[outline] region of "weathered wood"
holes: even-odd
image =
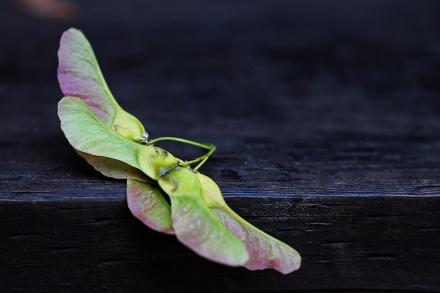
[[[123,291],[148,290],[155,292],[162,290],[200,288],[204,286],[235,291],[247,291],[299,289],[351,289],[355,288],[428,290],[440,286],[437,272],[440,268],[438,243],[432,243],[440,231],[440,218],[438,214],[439,198],[422,198],[350,197],[298,197],[282,199],[255,199],[229,198],[231,205],[245,217],[267,231],[289,243],[295,244],[304,256],[304,267],[298,272],[287,277],[274,272],[250,272],[240,268],[228,268],[201,259],[179,244],[175,238],[150,231],[130,216],[123,199],[19,202],[15,201],[3,202],[0,211],[5,219],[1,221],[0,232],[2,253],[0,270],[3,288],[29,290],[30,287],[45,290],[52,288],[80,291],[89,288],[98,288]]]
[[[0,51],[0,115],[3,119],[0,141],[0,292],[83,292],[110,291],[114,292],[194,290],[203,286],[232,291],[378,289],[440,291],[440,86],[438,73],[440,54],[439,4],[435,2],[366,1],[362,4],[342,1],[338,4],[349,12],[342,16],[323,1],[314,8],[311,4],[280,2],[268,8],[264,1],[206,3],[192,0],[171,8],[158,4],[120,5],[120,1],[106,1],[106,6],[81,0],[83,12],[73,25],[83,29],[93,43],[104,72],[115,95],[125,108],[139,117],[153,137],[171,135],[215,143],[219,150],[203,169],[218,183],[232,207],[246,219],[297,248],[303,254],[303,267],[299,272],[286,276],[271,271],[255,272],[221,266],[197,257],[173,238],[149,230],[130,215],[125,202],[125,183],[100,176],[72,151],[61,132],[55,106],[61,95],[56,80],[56,51],[60,34],[69,24],[52,23],[23,16],[5,2],[0,3],[0,37],[2,44]],[[194,157],[196,151],[167,143],[167,148],[185,158]],[[194,7],[205,9],[203,14],[195,12]]]

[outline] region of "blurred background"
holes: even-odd
[[[245,131],[259,131],[251,123],[271,124],[283,121],[285,113],[279,110],[289,106],[297,115],[288,119],[297,125],[308,124],[296,129],[299,137],[305,128],[308,135],[325,130],[328,123],[342,131],[355,126],[359,132],[372,131],[378,127],[390,133],[415,130],[410,117],[431,113],[432,104],[440,90],[438,71],[440,63],[440,4],[436,1],[393,1],[389,0],[369,1],[260,1],[143,1],[7,0],[0,3],[0,105],[9,109],[8,113],[18,115],[24,98],[33,95],[35,115],[40,117],[26,131],[57,127],[53,107],[42,107],[46,103],[53,105],[61,96],[56,80],[57,52],[59,39],[63,31],[70,27],[80,28],[91,41],[111,89],[120,102],[137,115],[144,116],[137,106],[142,99],[142,107],[155,108],[144,119],[151,123],[148,128],[157,135],[167,130],[170,135],[183,129],[198,137],[199,122],[215,118],[217,122],[211,121],[217,129],[231,123]],[[198,115],[198,119],[188,119],[163,115],[170,107],[183,113],[190,111]],[[10,135],[25,135],[24,130],[15,129]],[[394,118],[404,114],[408,120],[396,122]],[[165,129],[170,123],[174,124],[173,129]],[[243,123],[244,116],[250,123]],[[366,97],[373,100],[364,103]],[[347,118],[344,113],[354,114]]]
[[[319,179],[322,192],[340,192],[341,187],[349,186],[352,191],[364,192],[367,185],[374,193],[389,188],[385,173],[368,182],[361,181],[370,169],[357,167],[358,162],[380,163],[380,169],[395,173],[402,157],[419,164],[427,164],[430,158],[425,150],[433,146],[420,144],[438,137],[440,130],[439,76],[440,60],[440,3],[436,1],[324,1],[261,1],[139,1],[10,0],[0,2],[0,115],[9,119],[0,141],[17,146],[21,144],[46,145],[49,141],[60,148],[56,153],[62,152],[67,144],[62,135],[56,113],[56,103],[62,96],[56,79],[57,51],[62,32],[71,26],[81,29],[91,42],[111,90],[122,106],[140,118],[151,136],[178,136],[217,144],[219,152],[206,167],[227,191],[256,190],[273,193],[275,186],[293,193],[315,193],[308,181]],[[343,173],[339,179],[330,161],[342,162],[362,170],[348,181]],[[270,185],[258,185],[255,180],[266,177],[271,169],[274,174]],[[395,192],[407,192],[412,187],[404,181],[392,187]],[[186,151],[174,144],[166,147],[184,157],[194,156]],[[312,162],[325,162],[318,176],[311,167]],[[62,156],[76,162],[73,152],[65,151]],[[38,154],[47,150],[43,148],[25,160],[34,160]],[[75,175],[82,176],[87,168],[85,164]],[[227,170],[219,170],[225,161],[229,164]],[[287,187],[286,182],[295,182]]]
[[[10,0],[0,2],[0,114],[9,121],[0,141],[12,144],[46,144],[50,141],[64,149],[67,144],[60,132],[55,103],[62,97],[56,78],[57,52],[60,36],[69,26],[81,29],[90,40],[112,91],[122,106],[140,118],[152,137],[178,136],[216,143],[220,151],[206,167],[227,191],[259,188],[271,193],[274,186],[302,193],[315,192],[305,178],[319,179],[322,190],[340,190],[340,186],[350,186],[351,191],[365,192],[364,183],[376,193],[387,187],[380,181],[389,175],[377,176],[376,181],[362,182],[366,173],[361,173],[348,180],[337,177],[329,162],[327,179],[310,171],[310,162],[346,161],[355,168],[359,161],[378,162],[394,173],[402,157],[420,164],[430,159],[425,150],[433,145],[420,145],[439,136],[440,130],[439,78],[440,58],[440,3],[436,1],[342,1],[264,1],[260,0],[248,1],[124,1]],[[252,183],[258,178],[267,177],[267,169],[275,172],[270,187]],[[393,186],[397,192],[407,192],[411,186],[405,187],[406,179],[401,184]],[[217,158],[229,163],[228,170],[218,170]],[[74,161],[75,156],[66,150],[63,156]],[[168,148],[180,154],[182,147]],[[82,177],[85,167],[76,174]],[[286,182],[294,182],[293,186],[286,187]]]

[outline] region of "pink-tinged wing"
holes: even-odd
[[[127,179],[127,200],[128,206],[132,214],[147,226],[154,230],[168,234],[173,234],[171,215],[171,209],[169,203],[166,201],[165,196],[156,183],[140,171],[120,161],[104,157],[91,155],[83,152],[76,151],[82,157],[99,172],[105,176],[117,179]]]
[[[163,233],[170,234],[174,233],[172,226],[171,213],[171,209],[169,203],[165,200],[164,195],[156,183],[150,183],[129,179],[127,181],[127,200],[128,206],[132,214],[144,224],[152,229]]]
[[[158,182],[163,191],[169,195],[171,203],[171,212],[174,231],[179,241],[201,256],[216,262],[231,266],[239,266],[244,264],[248,259],[248,254],[245,247],[242,242],[226,229],[218,219],[207,207],[202,198],[200,184],[195,173],[192,171],[181,167],[177,167],[161,177]]]
[[[250,270],[261,270],[271,268],[276,270],[284,274],[287,274],[299,269],[301,264],[301,258],[298,252],[286,244],[265,233],[242,219],[240,221],[237,216],[233,216],[231,210],[216,208],[211,209],[218,217],[229,231],[230,231],[245,243],[248,252],[250,256],[248,262],[243,265]]]
[[[147,135],[143,126],[138,119],[129,113],[122,109],[116,101],[107,85],[90,44],[81,31],[72,28],[63,33],[60,43],[60,47],[58,53],[59,62],[58,71],[58,79],[63,95],[80,98],[95,115],[100,120],[105,124],[110,126],[117,133],[133,141],[140,142],[146,139]]]
[[[63,33],[60,43],[60,47],[58,53],[59,64],[58,69],[58,78],[61,89],[65,96],[72,96],[81,98],[86,105],[93,111],[98,118],[106,124],[111,125],[116,113],[118,107],[116,102],[108,87],[100,69],[92,48],[90,44],[81,31],[71,28]]]
[[[249,255],[249,260],[243,265],[250,270],[261,270],[271,268],[276,270],[284,274],[287,274],[299,269],[301,262],[301,257],[297,251],[288,245],[278,240],[253,226],[238,215],[226,204],[216,183],[208,177],[202,174],[198,173],[198,177],[201,183],[203,197],[208,206],[211,210],[220,220],[227,229],[245,244]]]

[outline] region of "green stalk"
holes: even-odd
[[[214,145],[210,144],[204,144],[190,140],[174,137],[160,137],[155,139],[154,139],[147,142],[148,144],[152,145],[158,142],[163,141],[172,141],[186,144],[198,147],[204,149],[208,150],[208,152],[204,155],[192,160],[183,162],[181,166],[188,166],[192,164],[199,163],[193,170],[196,171],[208,160],[211,155],[215,152],[216,148]]]

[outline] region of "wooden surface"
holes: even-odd
[[[439,5],[429,1],[367,1],[354,5],[347,1],[337,2],[342,12],[321,0],[316,7],[302,1],[292,3],[277,1],[269,9],[264,1],[224,2],[204,3],[192,0],[185,4],[166,5],[134,1],[121,7],[119,1],[109,1],[105,8],[83,0],[79,17],[72,22],[56,23],[23,15],[9,2],[0,3],[0,116],[3,120],[0,141],[0,292],[153,292],[201,289],[256,292],[301,290],[378,289],[440,291],[440,50]],[[228,202],[244,218],[298,249],[303,256],[303,267],[299,272],[284,276],[272,271],[255,272],[217,265],[194,255],[174,238],[151,231],[131,216],[125,202],[125,183],[100,176],[72,151],[61,132],[56,114],[56,103],[61,98],[56,79],[56,52],[61,32],[72,25],[82,29],[91,40],[113,93],[127,110],[139,117],[152,137],[170,135],[214,143],[219,150],[203,169],[219,184]],[[193,158],[198,152],[179,145],[163,144],[182,158]]]

